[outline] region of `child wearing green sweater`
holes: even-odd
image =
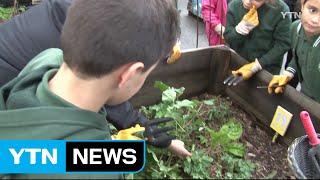
[[[232,72],[234,76],[241,76],[246,80],[250,78],[255,73],[263,68],[273,74],[278,74],[281,67],[283,56],[290,48],[290,33],[289,35],[291,21],[289,17],[283,17],[282,14],[289,11],[288,6],[281,0],[233,0],[228,7],[226,31],[225,29],[224,37],[226,41],[230,46],[233,49],[249,62],[251,62],[237,70]]]
[[[320,1],[316,0],[302,0],[301,16],[301,20],[293,23],[291,27],[291,38],[292,40],[291,47],[293,51],[293,58],[286,70],[280,75],[273,76],[272,80],[270,81],[268,91],[270,94],[274,92],[277,94],[283,92],[285,86],[294,76],[298,76],[299,80],[301,84],[301,92],[305,94],[320,103],[320,51],[319,47],[320,41]],[[281,87],[273,88],[276,85],[282,86]]]

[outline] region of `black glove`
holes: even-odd
[[[107,112],[107,120],[119,130],[127,129],[136,125],[137,124],[141,125],[139,126],[144,126],[144,124],[148,121],[149,121],[146,117],[137,110],[135,110],[130,102],[127,101],[123,103],[115,106],[105,106],[105,108]]]
[[[144,137],[147,138],[147,143],[153,146],[160,148],[166,148],[170,145],[172,140],[176,138],[165,133],[172,130],[176,128],[168,126],[160,128],[157,127],[159,124],[168,122],[174,120],[171,118],[157,118],[159,119],[154,119],[146,122],[143,126],[145,127]]]

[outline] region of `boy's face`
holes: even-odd
[[[138,65],[134,67],[131,67],[135,65],[133,65],[122,72],[119,76],[120,81],[119,79],[117,86],[112,95],[112,98],[109,99],[107,103],[109,105],[117,105],[122,103],[128,100],[140,90],[146,79],[153,70],[154,70],[158,63],[156,63],[150,67],[147,71],[142,71],[143,67],[142,63],[142,68],[137,68]]]
[[[308,0],[304,5],[303,3],[301,11],[302,13],[301,18],[301,22],[305,31],[307,35],[311,36],[320,34],[320,1],[318,0]]]
[[[243,4],[243,6],[247,9],[251,9],[253,5],[258,9],[259,8],[264,4],[266,0],[242,0]]]

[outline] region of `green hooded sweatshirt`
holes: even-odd
[[[297,21],[292,24],[291,31],[293,55],[293,58],[286,70],[298,75],[299,79],[301,83],[301,92],[314,99],[320,103],[320,44],[320,36],[319,34],[312,37],[307,37],[303,28],[300,21]]]
[[[267,3],[263,4],[258,10],[259,21],[259,25],[252,30],[248,35],[244,36],[236,32],[235,28],[241,21],[244,16],[248,11],[243,5],[242,0],[233,0],[228,4],[227,20],[226,31],[225,29],[224,37],[226,41],[230,46],[233,49],[249,62],[253,62],[257,58],[262,67],[273,74],[278,74],[280,70],[284,54],[290,49],[290,29],[291,21],[288,16],[283,17],[285,13],[289,11],[288,6],[281,0],[277,1],[275,5]]]
[[[50,91],[48,87],[48,82],[58,69],[63,57],[62,51],[58,49],[50,49],[43,52],[32,60],[20,74],[20,75],[5,85],[0,90],[0,139],[25,139],[30,140],[34,139],[43,140],[106,140],[110,139],[110,131],[106,119],[106,114],[104,110],[97,113],[81,109],[62,99]],[[12,178],[33,179],[38,178],[55,179],[59,178],[88,179],[106,178],[117,179],[124,177],[120,174],[74,174],[70,175],[58,174],[45,174],[41,175],[29,174],[15,174],[8,177]]]

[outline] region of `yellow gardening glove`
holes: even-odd
[[[259,25],[259,20],[257,11],[254,5],[249,11],[243,18],[240,22],[235,28],[236,32],[240,34],[245,36],[249,34],[255,27]]]
[[[167,63],[170,64],[171,64],[177,61],[181,56],[181,49],[180,45],[181,45],[180,41],[177,41],[177,42],[173,48],[173,51],[169,58],[168,57]]]
[[[291,73],[287,71],[285,71],[283,75],[274,75],[272,79],[269,83],[268,88],[268,93],[271,94],[272,94],[274,90],[275,95],[276,94],[283,93],[284,89],[284,86],[292,79],[294,75]]]
[[[256,58],[255,62],[250,63],[243,66],[237,70],[236,71],[232,71],[232,74],[235,76],[242,76],[244,80],[248,80],[251,77],[257,72],[262,69],[261,65],[260,64]]]
[[[242,20],[249,24],[253,26],[257,26],[259,25],[259,21],[258,14],[257,10],[255,6],[253,6],[249,11],[243,18]]]
[[[112,139],[117,140],[141,140],[141,138],[139,138],[139,137],[132,135],[136,133],[145,131],[145,128],[143,127],[139,127],[141,126],[137,124],[135,127],[127,128],[129,129],[120,130],[117,134],[112,136]]]

